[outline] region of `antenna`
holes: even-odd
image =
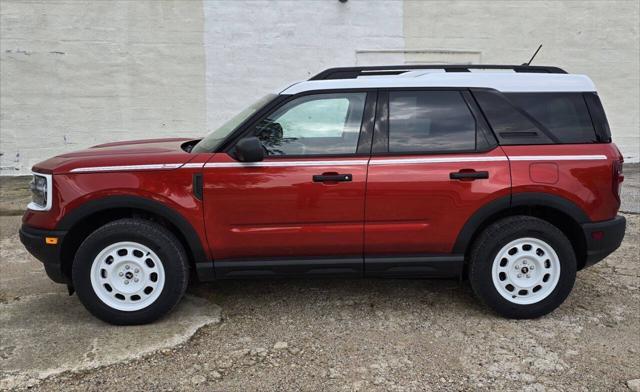
[[[542,47],[542,45],[541,43],[531,58],[528,62],[522,64],[522,65],[527,66],[529,66]]]

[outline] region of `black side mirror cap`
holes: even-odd
[[[264,160],[265,152],[261,142],[257,137],[248,137],[240,140],[236,143],[235,149],[235,153],[238,160],[242,162],[258,162]]]

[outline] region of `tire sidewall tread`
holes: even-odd
[[[569,295],[574,285],[576,274],[576,258],[571,243],[561,230],[548,222],[541,219],[529,216],[512,216],[500,220],[487,227],[474,242],[470,252],[469,280],[473,291],[480,301],[505,317],[520,319],[536,318],[545,315],[557,308]],[[492,269],[494,260],[499,250],[508,243],[516,239],[525,237],[531,237],[540,239],[549,244],[557,253],[560,263],[560,275],[558,283],[554,289],[547,297],[536,303],[527,305],[515,304],[502,297],[494,286],[492,278]]]
[[[171,232],[162,226],[154,222],[141,219],[129,218],[118,220],[108,223],[91,233],[83,242],[76,253],[72,268],[72,282],[80,300],[90,313],[102,320],[112,324],[121,325],[145,324],[157,320],[171,311],[177,304],[183,296],[187,288],[189,275],[189,267],[186,253],[182,245]],[[142,309],[135,311],[123,311],[111,308],[99,299],[92,286],[90,277],[92,265],[97,255],[107,246],[120,241],[132,241],[146,245],[156,253],[162,262],[165,274],[165,282],[160,295],[153,303]]]

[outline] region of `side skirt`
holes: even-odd
[[[215,260],[213,264],[215,269],[215,273],[216,279],[287,277],[323,277],[328,276],[351,277],[362,277],[363,261],[362,257],[357,257],[330,258],[278,259],[274,258],[258,259],[247,259]]]
[[[364,277],[399,278],[459,278],[463,270],[464,255],[394,255],[392,256],[368,256],[364,259],[359,256],[336,258],[326,258],[322,257],[308,258],[227,259],[223,260],[216,260],[211,263],[203,263],[198,265],[198,274],[201,280],[257,278],[296,277],[343,277],[347,278]]]
[[[464,255],[423,255],[369,256],[365,258],[365,277],[388,277],[445,278],[456,278],[461,276],[463,269],[464,259]]]

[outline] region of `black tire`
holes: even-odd
[[[576,275],[576,258],[571,243],[561,230],[548,222],[534,217],[526,216],[511,216],[498,221],[487,227],[474,242],[470,252],[469,280],[475,295],[485,304],[501,315],[508,318],[523,319],[537,318],[549,313],[558,307],[567,298],[573,287]],[[512,241],[525,237],[529,237],[541,240],[551,246],[558,256],[560,267],[559,279],[554,289],[544,298],[532,304],[516,304],[504,298],[498,291],[493,282],[492,271],[494,260],[501,249]]]
[[[101,227],[89,235],[80,246],[75,256],[72,268],[72,282],[81,302],[91,314],[108,323],[119,325],[132,325],[150,323],[162,317],[172,310],[185,293],[188,284],[189,270],[188,261],[184,248],[172,233],[162,226],[153,222],[141,219],[130,219],[126,218],[111,222]],[[143,309],[131,311],[119,310],[109,306],[99,298],[92,286],[91,279],[91,271],[92,265],[101,251],[109,246],[119,242],[134,242],[144,245],[153,251],[160,258],[164,272],[164,285],[158,298]]]

